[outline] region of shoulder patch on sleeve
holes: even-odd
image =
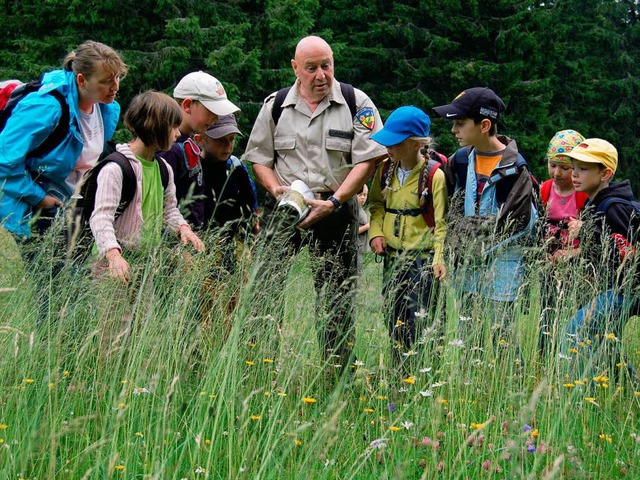
[[[359,110],[356,115],[356,119],[367,129],[372,130],[375,126],[375,117],[373,109],[370,107],[366,107]]]

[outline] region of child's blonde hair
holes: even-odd
[[[420,151],[426,162],[429,160],[431,152],[435,145],[433,138],[429,136],[423,137],[411,136],[406,139],[414,141],[422,145],[422,146]],[[385,180],[385,185],[382,186],[382,191],[381,193],[384,201],[386,201],[388,194],[391,189],[391,184],[397,164],[389,159],[390,163],[388,173]]]
[[[182,119],[182,112],[174,99],[163,93],[150,90],[135,96],[126,112],[124,119],[125,125],[130,132],[147,146],[154,146],[161,150],[168,150],[171,145],[171,129],[179,127]]]

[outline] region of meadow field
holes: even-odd
[[[56,281],[50,281],[48,269],[23,272],[16,247],[4,232],[0,244],[0,479],[385,479],[478,478],[579,479],[640,478],[640,388],[628,379],[624,363],[578,379],[566,374],[562,358],[551,352],[542,359],[537,352],[540,287],[547,270],[541,261],[532,261],[512,326],[518,338],[483,348],[461,323],[485,324],[485,336],[496,317],[488,304],[467,315],[459,310],[457,296],[447,283],[439,296],[437,310],[444,326],[439,329],[426,326],[414,351],[404,352],[411,366],[402,374],[392,364],[381,295],[381,265],[366,255],[357,293],[356,359],[339,380],[332,382],[319,353],[315,330],[318,322],[309,256],[303,252],[294,262],[275,265],[279,269],[291,269],[286,282],[269,281],[263,270],[272,262],[277,246],[258,244],[241,260],[234,276],[221,271],[216,238],[208,238],[209,252],[185,260],[183,246],[167,246],[131,262],[134,279],[129,287],[94,279],[84,270],[65,267]],[[593,286],[569,271],[564,288],[553,291],[559,301],[558,322],[562,324]],[[640,364],[640,345],[637,319],[631,320],[622,338],[606,338],[613,345],[623,344],[629,361]],[[208,320],[202,321],[201,292],[208,291]],[[50,244],[40,248],[41,265],[50,265]],[[234,310],[228,306],[232,294],[238,299]],[[42,298],[52,296],[46,310]],[[36,329],[37,317],[46,318]]]

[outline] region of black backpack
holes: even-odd
[[[110,163],[115,163],[122,169],[123,179],[120,201],[115,213],[115,219],[119,218],[132,201],[136,191],[137,183],[134,170],[128,158],[122,153],[114,151],[102,158],[93,168],[86,172],[83,178],[79,194],[76,198],[74,213],[74,234],[79,235],[81,239],[90,235],[89,221],[95,208],[98,175],[103,168]],[[169,180],[169,174],[166,163],[157,157],[163,190],[167,188]]]
[[[61,109],[61,116],[59,121],[55,128],[43,142],[35,149],[29,152],[29,156],[36,157],[42,157],[49,153],[59,145],[65,138],[69,132],[70,114],[69,107],[63,94],[56,90],[53,90],[47,93],[51,95],[59,102]],[[12,91],[6,104],[0,111],[0,133],[4,128],[8,119],[18,103],[29,94],[38,91],[42,85],[41,79],[39,80],[33,80],[18,86]]]

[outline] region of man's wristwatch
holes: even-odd
[[[333,213],[336,213],[340,211],[342,207],[343,206],[341,202],[332,195],[327,198],[327,199],[333,203],[334,207]]]

